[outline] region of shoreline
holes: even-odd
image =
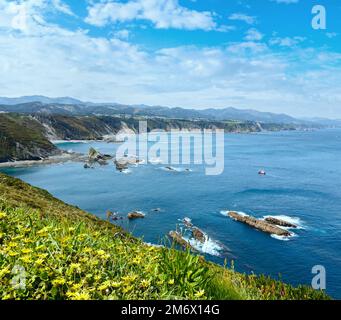
[[[5,168],[12,168],[29,167],[39,165],[55,164],[67,162],[69,161],[82,162],[86,160],[87,156],[77,153],[64,153],[61,155],[51,156],[45,159],[39,160],[24,160],[8,162],[4,162],[0,163],[0,169]]]

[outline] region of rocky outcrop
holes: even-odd
[[[137,211],[132,212],[128,213],[128,219],[131,219],[129,220],[143,218],[146,216],[142,213]]]
[[[121,172],[124,170],[129,169],[127,168],[131,165],[137,165],[142,163],[142,160],[139,159],[135,156],[125,156],[121,158],[119,158],[114,160],[114,164],[116,165],[116,169]]]
[[[175,231],[170,231],[169,233],[169,237],[176,243],[180,245],[185,248],[188,248],[192,250],[196,250],[189,244],[189,242],[185,240],[179,232]]]
[[[293,228],[297,228],[297,225],[293,224],[283,220],[276,218],[272,217],[268,217],[264,219],[266,220],[265,221],[274,225],[280,226],[282,227]]]
[[[206,241],[206,237],[203,231],[202,231],[198,228],[197,227],[193,227],[192,232],[193,238],[202,243],[204,243]]]
[[[228,214],[231,218],[235,220],[246,224],[259,230],[267,233],[276,235],[281,236],[289,236],[292,234],[288,231],[280,228],[266,221],[257,219],[251,216],[245,216],[231,210]]]
[[[186,219],[185,217],[182,221],[186,227],[191,228],[193,227],[193,225],[191,221],[191,219],[186,217]]]
[[[84,168],[94,168],[92,167],[96,164],[103,165],[108,165],[107,159],[108,160],[112,159],[112,156],[110,155],[103,154],[94,149],[91,146],[88,152],[88,159],[84,166]]]

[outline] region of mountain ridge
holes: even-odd
[[[86,102],[76,99],[68,97],[53,98],[38,96],[25,96],[17,98],[6,98],[0,97],[0,112],[37,113],[64,114],[67,115],[116,115],[123,114],[139,116],[162,117],[171,118],[215,120],[219,121],[228,120],[252,121],[268,123],[301,124],[308,124],[313,122],[306,119],[299,119],[283,113],[279,114],[268,112],[263,112],[251,109],[239,109],[232,107],[218,109],[212,108],[203,109],[199,110],[191,108],[156,106],[150,106],[142,104],[138,105],[131,105],[116,103],[102,103]]]

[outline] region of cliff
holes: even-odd
[[[0,162],[4,162],[18,160],[39,160],[47,157],[51,155],[58,154],[59,150],[47,139],[44,133],[44,129],[42,125],[31,117],[11,114],[0,114]]]

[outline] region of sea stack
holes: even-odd
[[[290,232],[270,223],[263,220],[260,220],[255,218],[251,216],[245,216],[231,210],[228,214],[231,218],[235,220],[246,224],[257,229],[267,233],[272,234],[279,236],[290,236],[291,234]]]
[[[145,216],[144,214],[140,212],[134,211],[135,212],[130,212],[128,215],[128,219],[135,219],[144,218]]]

